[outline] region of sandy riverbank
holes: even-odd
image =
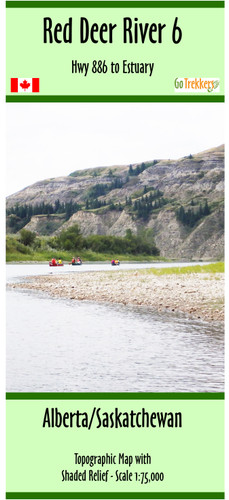
[[[28,281],[24,283],[13,284],[12,287],[30,289],[45,292],[55,297],[66,298],[74,300],[88,300],[100,302],[109,302],[149,307],[159,311],[182,312],[207,321],[224,321],[224,275],[220,273],[212,274],[206,273],[194,273],[182,275],[166,275],[158,276],[142,271],[123,271],[117,272],[98,272],[78,273],[55,276],[42,276],[30,277]]]

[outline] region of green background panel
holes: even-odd
[[[190,492],[224,492],[224,401],[216,400],[157,400],[147,401],[73,400],[68,401],[54,400],[50,401],[34,400],[7,400],[7,492],[88,492],[92,494],[99,492],[118,492],[127,493],[133,491],[140,495],[144,493]],[[77,410],[91,412],[94,406],[100,407],[102,412],[112,412],[116,406],[121,411],[139,411],[144,407],[147,411],[182,412],[182,428],[97,428],[93,427],[89,430],[85,428],[42,428],[45,409],[55,407],[62,412]],[[107,453],[133,455],[143,453],[149,453],[153,459],[151,465],[133,465],[128,469],[134,472],[149,471],[164,472],[166,480],[143,485],[138,482],[116,482],[112,479],[108,482],[62,482],[61,472],[64,468],[69,471],[82,470],[80,466],[74,464],[74,456],[76,452],[83,455],[98,455]],[[95,466],[94,469],[109,470],[111,474],[116,470],[126,470],[129,466],[116,464],[116,465]]]
[[[184,94],[174,94],[174,81],[176,77],[220,78],[220,93],[207,94],[208,98],[224,95],[224,9],[220,8],[150,8],[88,8],[84,6],[76,9],[64,8],[7,8],[7,51],[6,94],[10,94],[10,77],[40,77],[40,96],[70,95],[94,95],[98,96],[115,95],[169,96],[184,97]],[[153,43],[123,44],[123,17],[137,18],[141,23],[165,23],[166,27],[163,31],[163,43]],[[114,40],[112,44],[94,43],[79,44],[79,22],[81,17],[87,17],[90,23],[116,23],[117,27],[114,31]],[[69,17],[73,17],[73,44],[43,44],[43,18],[50,16],[54,23],[66,23]],[[122,60],[147,63],[154,63],[154,70],[151,77],[147,74],[122,74]],[[105,74],[94,74],[90,71],[93,60],[105,60],[108,67],[112,61],[120,63],[120,72],[114,75],[109,71]],[[86,77],[81,74],[71,74],[72,60],[90,63],[90,68]],[[183,33],[182,42],[176,45],[172,41],[172,29],[176,16]],[[200,96],[207,96],[205,94],[192,93],[187,95]],[[23,94],[11,94],[20,98]],[[34,97],[27,93],[24,97]]]

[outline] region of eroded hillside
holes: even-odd
[[[131,165],[104,167],[76,171],[68,176],[40,181],[7,198],[7,231],[13,233],[24,227],[41,235],[54,235],[73,224],[78,223],[83,235],[100,234],[124,236],[129,228],[135,234],[143,228],[152,230],[156,244],[160,251],[160,255],[169,258],[202,259],[218,259],[223,257],[224,216],[224,145],[176,160],[154,160]]]

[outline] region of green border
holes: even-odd
[[[83,492],[18,492],[6,492],[6,499],[224,499],[225,497],[224,492],[167,492],[160,493],[153,492],[145,493],[127,492],[129,493],[119,492],[116,493],[102,492],[91,493]]]
[[[147,1],[143,0],[129,1],[106,0],[102,1],[98,0],[92,1],[78,0],[80,1],[58,0],[6,0],[6,8],[148,8],[224,8],[226,2],[219,0],[170,0],[172,1],[161,0]],[[138,95],[128,96],[105,95],[98,96],[94,95],[86,96],[69,95],[31,96],[16,96],[8,95],[5,102],[94,102],[225,102],[225,96],[205,96],[201,95],[195,96],[161,95],[153,96],[154,95],[146,96]]]
[[[176,393],[164,392],[153,393],[149,392],[143,393],[124,393],[114,392],[110,393],[106,392],[98,392],[94,393],[88,392],[77,393],[73,392],[68,393],[54,392],[6,392],[6,400],[224,400],[224,393],[220,392],[210,393],[211,392],[195,393]]]
[[[101,1],[97,0],[93,1],[71,1],[67,0],[63,1],[35,0],[30,0],[26,1],[22,0],[9,0],[5,2],[7,8],[224,8],[224,1],[216,0],[182,0],[160,1],[162,0],[148,1],[143,0],[141,1],[112,1],[114,0],[108,1],[107,0]]]
[[[6,492],[6,499],[82,499],[158,499],[220,499],[225,499],[225,492],[148,492],[144,493],[132,492],[60,492]],[[224,400],[224,393],[6,393],[6,400],[22,399],[26,400],[51,399],[80,399],[85,400],[96,399],[111,400],[115,399],[124,400],[137,400],[170,399],[199,400],[203,399],[220,400]]]
[[[22,96],[18,95],[6,95],[6,102],[10,103],[33,102],[219,102],[225,102],[225,95],[210,95],[212,96],[204,95],[195,95],[190,96],[184,95],[118,95],[38,95],[35,96],[31,95]]]

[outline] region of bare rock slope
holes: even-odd
[[[75,223],[79,225],[84,235],[99,234],[125,236],[127,228],[136,234],[141,228],[152,230],[156,243],[161,255],[169,258],[200,259],[218,259],[223,257],[224,215],[224,145],[203,152],[176,160],[159,160],[131,165],[132,173],[129,165],[108,167],[100,167],[92,169],[75,171],[68,176],[40,181],[7,198],[7,208],[25,204],[34,206],[44,203],[54,204],[57,200],[61,203],[77,203],[80,207],[66,219],[65,214],[43,214],[32,216],[25,228],[35,231],[39,234],[55,234]],[[157,190],[162,193],[164,204],[152,211],[145,218],[138,217],[133,204]],[[210,213],[191,227],[184,224],[177,218],[177,211],[181,205],[187,210],[202,205],[207,202],[210,208]],[[96,196],[99,205],[96,209],[87,205],[87,199],[91,200],[93,191],[98,184],[107,188]],[[122,183],[118,186],[113,182],[117,179]],[[128,202],[131,198],[131,207]]]

